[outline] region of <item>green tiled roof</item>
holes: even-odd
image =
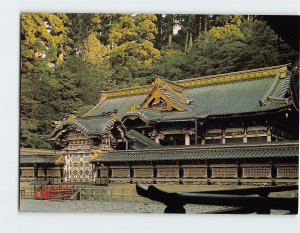
[[[113,110],[117,110],[117,114],[120,118],[124,116],[128,111],[130,105],[140,105],[148,95],[149,94],[144,94],[142,95],[138,95],[128,96],[122,97],[110,98],[106,100],[94,109],[89,115],[90,116],[97,116],[102,115]]]
[[[252,78],[229,81],[217,82],[212,82],[209,84],[197,86],[198,85],[185,86],[181,94],[185,99],[193,101],[183,106],[188,111],[180,112],[174,111],[170,112],[166,111],[162,111],[154,116],[152,120],[159,121],[165,121],[176,120],[191,118],[205,118],[211,116],[217,116],[238,114],[255,113],[282,109],[286,108],[292,104],[289,99],[284,98],[290,83],[290,74],[286,73],[284,78],[281,73],[275,74],[274,72],[271,74],[267,72],[270,70],[279,69],[285,66],[279,66],[270,68],[256,69],[260,72],[266,72],[258,77]],[[129,106],[134,105],[140,106],[150,93],[136,94],[132,94],[116,97],[108,97],[91,111],[86,116],[99,116],[108,112],[115,110],[117,111],[117,115],[121,120],[125,115],[134,114],[129,112]],[[168,91],[168,97],[181,106],[182,102],[173,94]],[[248,74],[255,72],[255,70],[227,74],[230,75]],[[184,80],[173,82],[183,85],[186,81]],[[148,110],[140,109],[135,112],[145,113]],[[210,77],[203,77],[203,80],[209,80]],[[214,77],[222,77],[227,75],[212,76]],[[196,81],[202,80],[201,78],[197,78]],[[188,81],[193,83],[193,80]]]
[[[134,140],[138,141],[143,144],[147,147],[155,148],[159,148],[163,147],[163,146],[157,143],[151,139],[136,131],[132,129],[128,131],[128,134],[133,137]]]
[[[21,155],[20,158],[20,164],[47,164],[51,163],[51,164],[55,163],[55,159],[56,161],[59,157],[60,156],[46,155]]]
[[[65,126],[70,125],[74,125],[76,126],[86,134],[89,135],[103,135],[107,133],[113,128],[114,124],[114,123],[119,120],[113,118],[109,116],[102,116],[95,118],[96,117],[77,118],[72,120],[64,121],[57,126],[48,137],[52,137],[60,130]]]
[[[59,156],[62,155],[62,151],[58,150],[41,149],[27,148],[20,148],[20,154],[21,156],[26,155],[39,155],[43,156],[43,155],[47,156],[51,156],[51,155],[55,156]]]
[[[248,144],[209,146],[187,147],[153,149],[130,151],[120,151],[110,152],[101,157],[98,158],[92,162],[125,162],[148,161],[157,161],[184,160],[229,159],[263,158],[297,157],[299,156],[299,142],[282,142],[278,143],[257,144]]]
[[[133,112],[128,112],[122,117],[123,119],[127,116],[137,116],[145,122],[147,123],[154,122],[159,120],[163,117],[162,114],[156,111],[149,109],[139,109],[139,111]]]
[[[177,93],[171,89],[169,88],[160,88],[160,90],[167,98],[171,100],[176,104],[187,110],[189,110],[191,108],[189,104],[183,102],[183,101],[179,99],[179,96],[183,96],[181,97],[183,98],[187,101],[184,97],[184,96],[178,93]]]

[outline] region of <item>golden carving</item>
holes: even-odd
[[[63,164],[64,164],[65,160],[63,155],[61,155],[57,160],[56,158],[55,162],[56,165]]]
[[[100,157],[101,156],[103,156],[106,152],[107,151],[95,150],[97,149],[92,149],[90,153],[91,159],[91,161],[96,159]]]
[[[139,108],[139,106],[134,105],[130,105],[128,108],[128,109],[130,112],[134,112],[138,110]]]
[[[90,154],[91,158],[91,160],[96,160],[94,159],[98,158],[98,151],[94,149],[92,149]]]
[[[154,103],[152,104],[157,104],[162,100],[166,102],[167,106],[167,110],[172,110],[173,108],[177,110],[178,111],[185,111],[186,109],[173,102],[173,101],[169,99],[156,87],[155,88],[151,94],[141,105],[141,108],[147,108],[151,107],[148,105],[152,102]],[[158,107],[157,109],[159,110],[163,110]]]
[[[118,115],[116,113],[112,113],[111,116],[113,119],[118,119]]]
[[[67,119],[67,121],[73,120],[77,118],[76,115],[72,114],[70,114]]]
[[[133,95],[145,94],[151,92],[152,88],[151,86],[146,86],[144,87],[140,87],[132,89],[117,91],[115,91],[104,93],[105,94],[107,98],[116,97],[126,96]]]
[[[279,67],[267,69],[257,70],[251,71],[241,72],[230,74],[218,75],[203,77],[200,79],[195,79],[176,81],[178,82],[184,87],[188,87],[201,86],[211,84],[217,84],[227,82],[239,81],[270,76],[274,75],[275,76],[279,74],[281,79],[286,77],[287,70],[287,66],[281,66],[283,67]]]

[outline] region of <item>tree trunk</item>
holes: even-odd
[[[202,17],[199,15],[195,15],[195,24],[196,30],[195,34],[196,32],[195,37],[196,39],[200,39],[201,33],[201,21]]]
[[[185,54],[187,52],[188,44],[189,34],[189,30],[187,30],[186,33],[185,46]]]
[[[162,45],[161,43],[162,31],[162,14],[156,14],[157,20],[157,29],[158,33],[155,39],[155,47],[160,50]]]
[[[168,46],[170,47],[172,46],[173,36],[174,19],[174,18],[173,14],[169,24],[169,29],[168,42]]]
[[[191,31],[189,31],[189,44],[188,48],[190,49],[191,48],[193,44],[193,40]]]

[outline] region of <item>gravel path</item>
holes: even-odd
[[[20,202],[20,212],[61,212],[84,213],[164,213],[165,205],[158,203],[145,204],[136,202],[110,202],[88,201],[69,201],[71,200],[63,201],[34,200],[30,199],[21,199]],[[214,206],[196,205],[188,204],[184,206],[187,214],[199,214],[224,208],[219,206]],[[276,215],[285,214],[289,211],[276,210],[271,210],[271,214]]]
[[[86,213],[149,213],[163,213],[165,208],[164,204],[156,203],[146,204],[134,202],[109,202],[87,201],[58,201],[38,200],[24,199],[20,201],[20,211],[25,212],[63,212]],[[186,213],[191,214],[197,214],[209,211],[217,210],[223,207],[210,206],[198,205],[185,205]]]

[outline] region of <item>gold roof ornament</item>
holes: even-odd
[[[97,149],[92,149],[90,153],[91,158],[91,162],[92,161],[102,156],[106,153],[106,151],[96,150]]]
[[[70,121],[75,119],[78,117],[74,114],[70,114],[69,116],[68,114],[67,121]]]
[[[65,161],[64,156],[65,155],[61,155],[60,157],[59,155],[59,158],[55,160],[55,165],[64,164]]]
[[[170,111],[173,109],[177,110],[178,111],[186,111],[186,109],[178,104],[174,101],[166,96],[156,85],[149,95],[144,101],[141,105],[141,108],[148,109],[150,108],[158,110],[166,110]],[[167,105],[164,107],[167,109],[163,109],[165,108],[160,106],[159,105],[161,102],[163,105]]]
[[[118,116],[114,111],[111,115],[112,118],[114,119],[118,119]]]
[[[139,106],[135,105],[130,105],[128,108],[129,111],[132,112],[136,112],[139,108]]]

